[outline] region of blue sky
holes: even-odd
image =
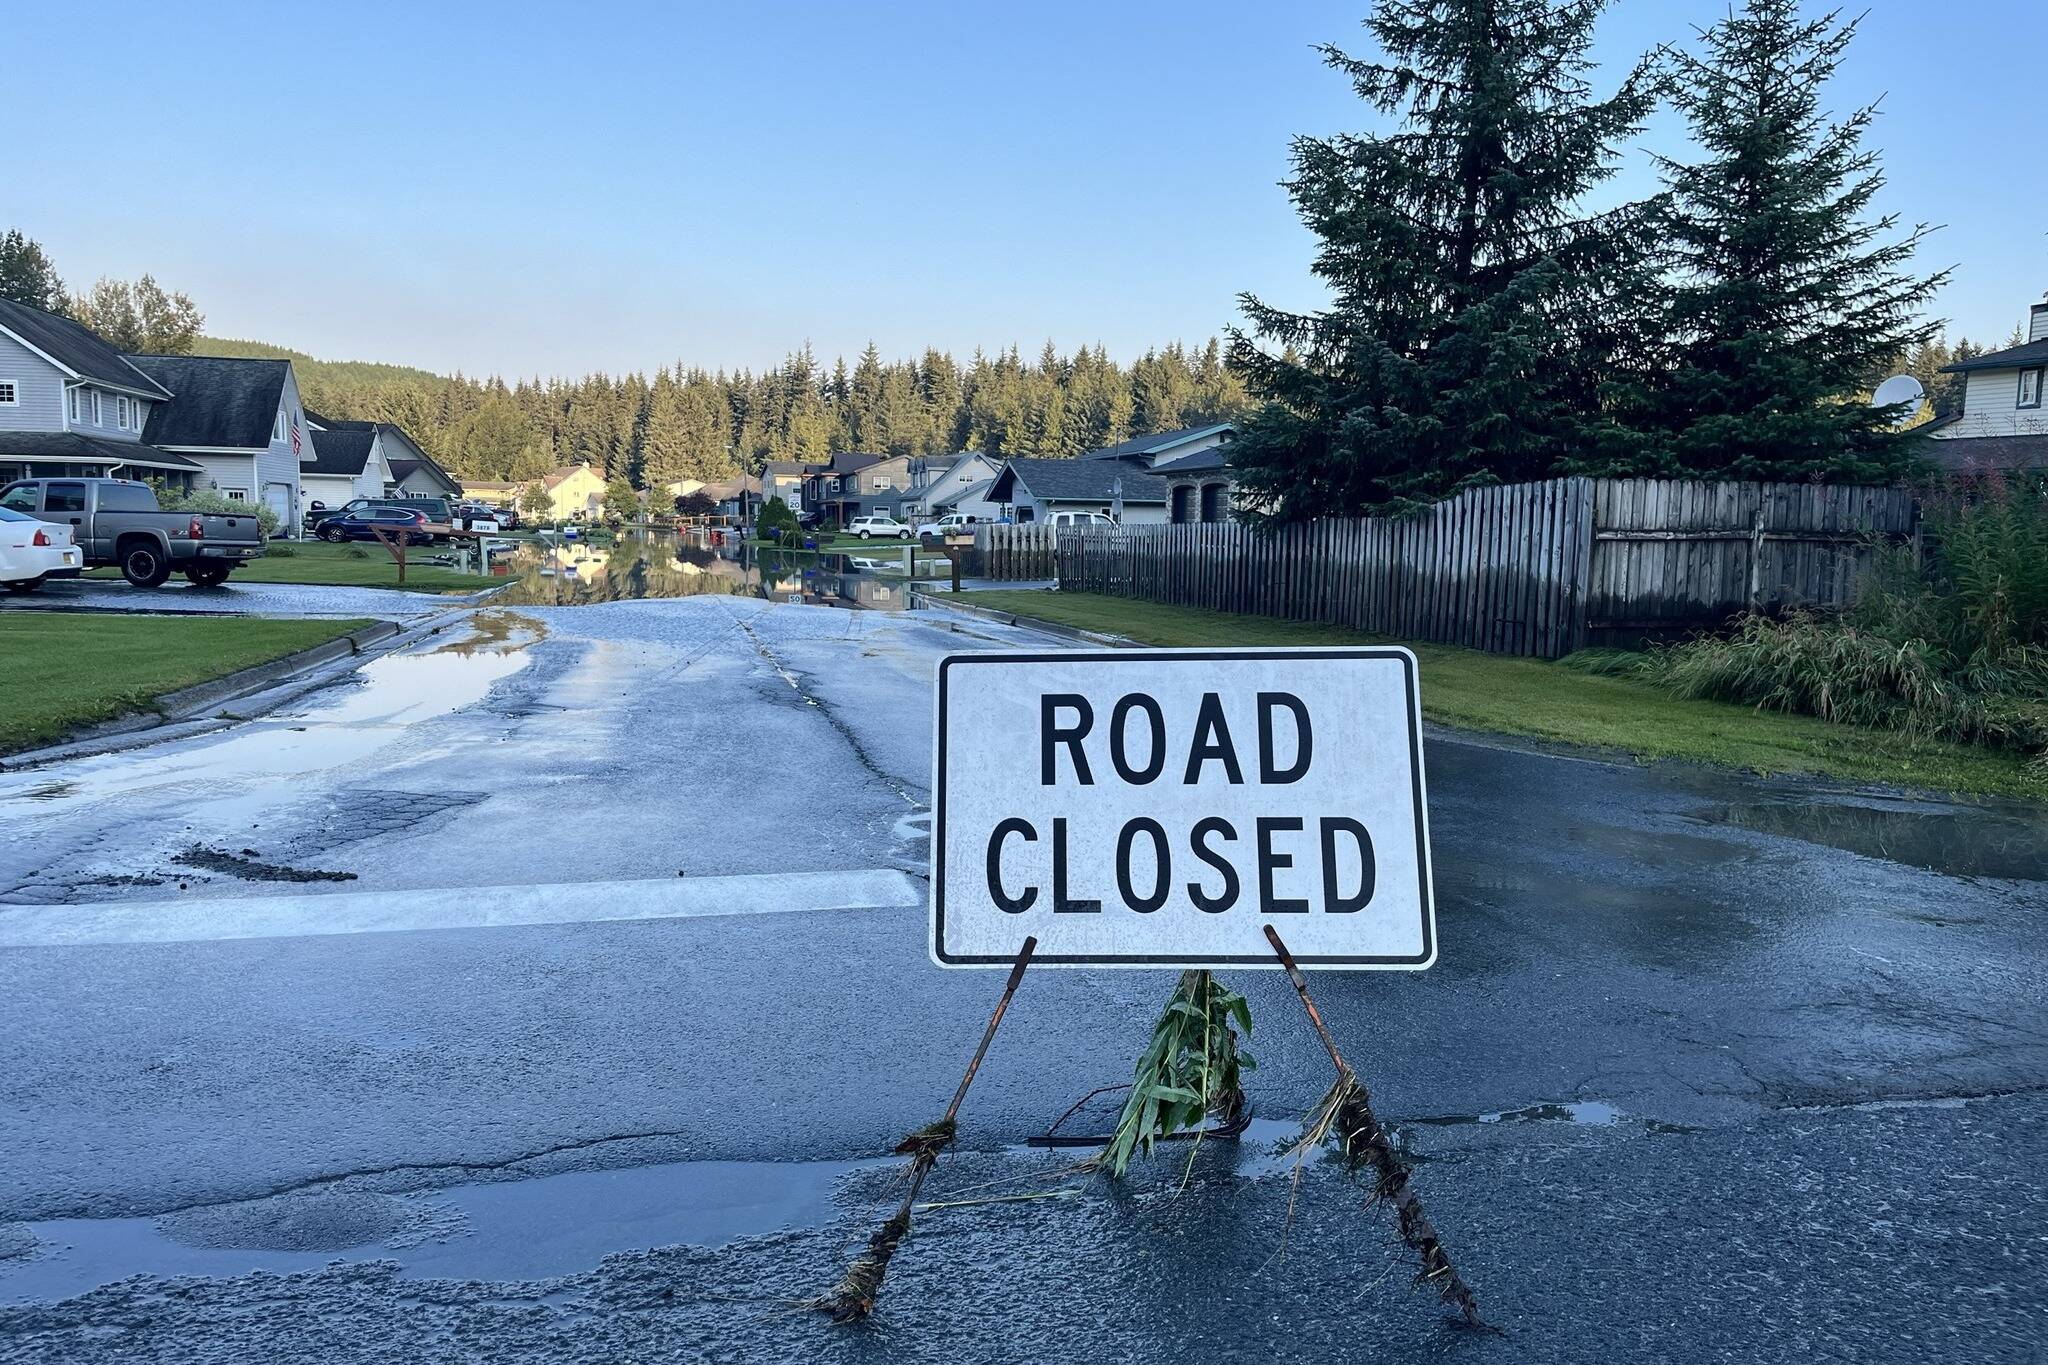
[[[1122,359],[1171,339],[1201,340],[1231,321],[1238,290],[1310,306],[1309,242],[1278,187],[1292,134],[1366,129],[1373,117],[1308,48],[1323,39],[1364,51],[1363,0],[976,3],[539,5],[507,0],[496,5],[77,5],[17,7],[4,64],[15,143],[0,185],[0,219],[45,242],[70,283],[149,272],[198,299],[215,334],[272,340],[318,354],[505,375],[647,368],[666,363],[761,367],[807,339],[827,358],[875,340],[885,353],[1101,342]],[[2039,11],[2033,0],[1875,0],[1833,94],[1837,106],[1885,97],[1877,135],[1891,182],[1885,208],[1943,225],[1924,261],[1958,268],[1939,305],[1952,333],[2000,339],[2048,285],[2048,179],[2038,172]],[[1613,68],[1725,10],[1725,0],[1617,0],[1601,28],[1601,55]],[[1668,118],[1645,134],[1644,148],[1676,145]],[[1647,187],[1641,147],[1619,188]]]

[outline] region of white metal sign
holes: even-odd
[[[1028,934],[1039,939],[1032,965],[1166,967],[1279,965],[1262,931],[1272,923],[1303,967],[1420,970],[1434,962],[1435,944],[1416,664],[1405,648],[1350,648],[955,654],[939,664],[932,876],[932,958],[943,967],[1010,966]]]

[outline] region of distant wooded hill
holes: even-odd
[[[253,341],[201,337],[196,354],[291,358],[309,407],[332,418],[396,422],[457,474],[474,479],[533,479],[560,465],[586,460],[608,478],[644,487],[686,478],[713,480],[757,470],[769,459],[822,459],[838,449],[935,456],[973,448],[995,455],[1071,456],[1133,436],[1238,417],[1247,405],[1245,392],[1214,338],[1198,349],[1171,344],[1123,367],[1097,346],[1061,355],[1049,342],[1033,362],[1012,349],[992,355],[978,351],[964,366],[948,353],[928,348],[918,359],[884,362],[872,345],[851,368],[842,358],[827,369],[804,347],[771,371],[714,372],[674,367],[646,374],[523,381],[513,384],[381,363],[323,361],[289,348]]]

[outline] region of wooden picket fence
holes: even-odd
[[[1740,610],[1846,606],[1879,543],[1917,534],[1917,509],[1910,492],[1889,488],[1637,479],[1567,478],[1471,490],[1408,518],[1328,519],[1265,529],[1233,523],[1064,528],[1027,525],[977,528],[981,575],[1005,579],[1057,579],[1061,588],[1290,619],[1322,621],[1403,639],[1458,644],[1500,653],[1553,658],[1591,644],[1630,644],[1720,624]]]

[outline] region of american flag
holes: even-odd
[[[301,435],[300,428],[296,420],[291,420],[289,427],[291,444],[295,457],[301,454]]]

